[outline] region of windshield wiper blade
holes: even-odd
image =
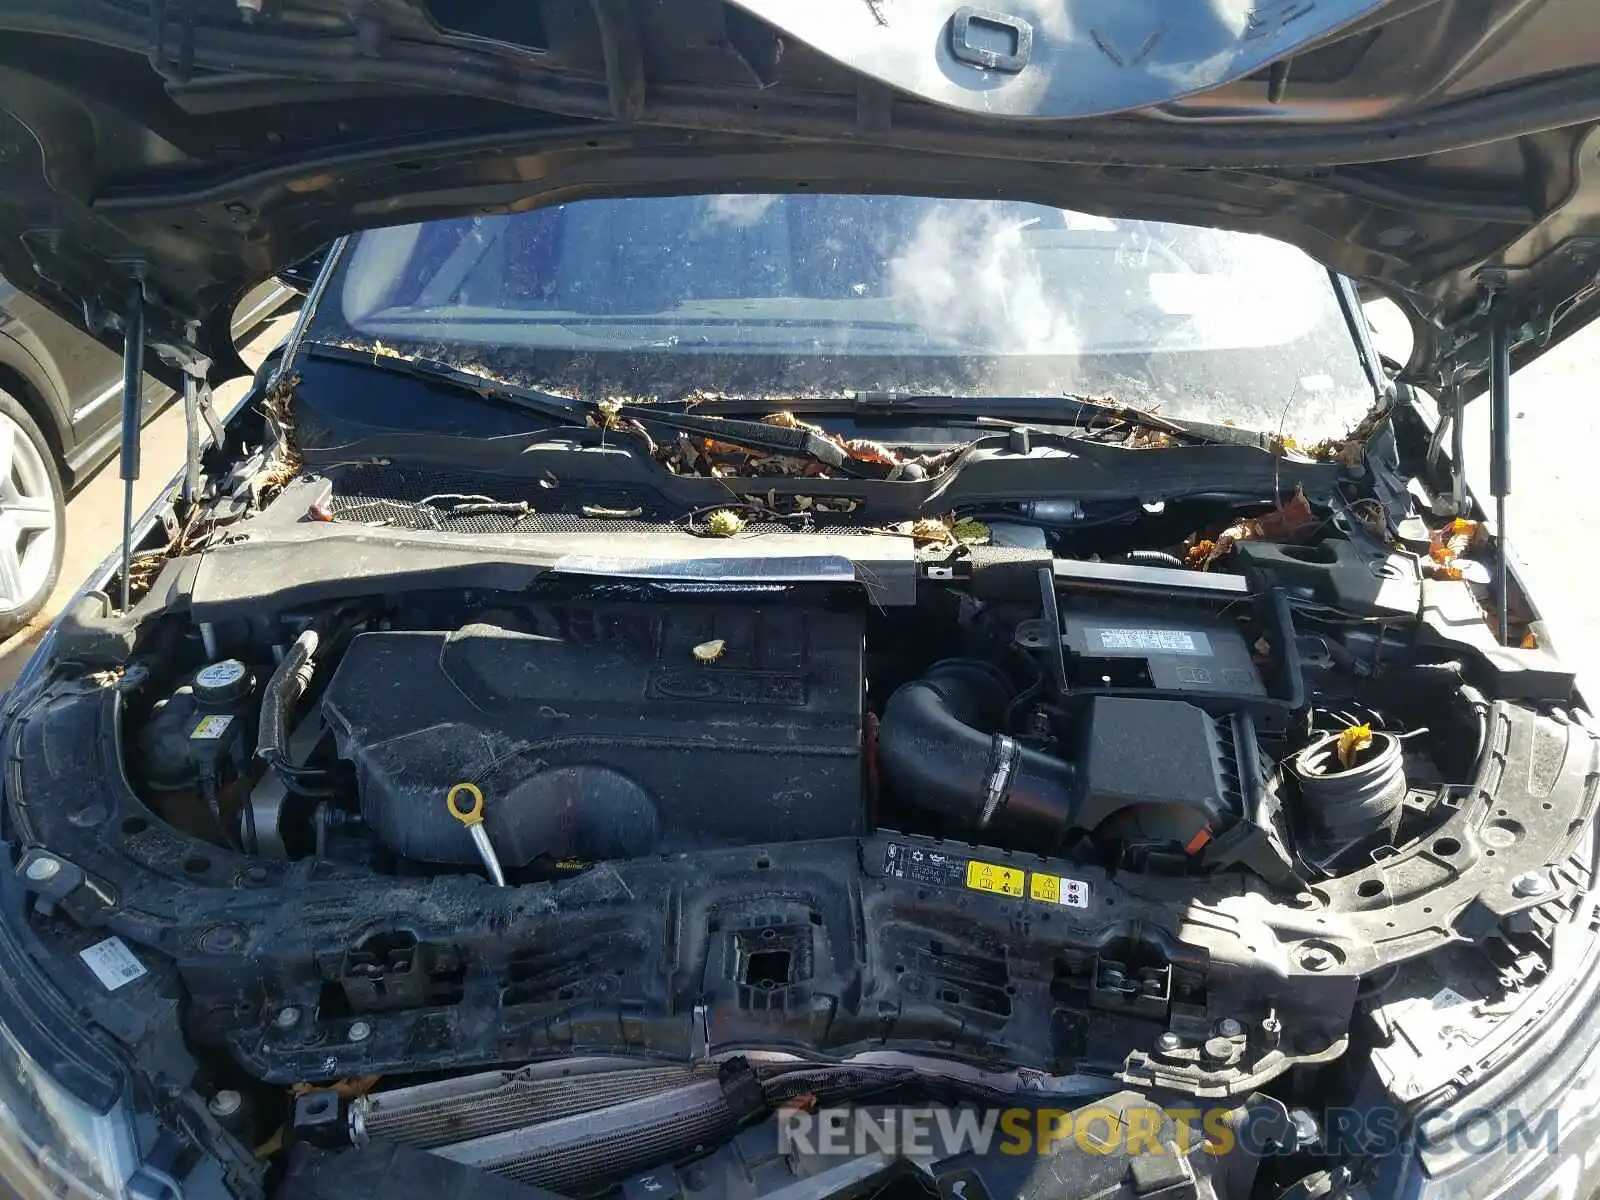
[[[1252,431],[1200,422],[1176,421],[1141,408],[1072,395],[1050,396],[981,396],[883,391],[860,391],[848,396],[784,397],[781,406],[794,412],[847,414],[858,418],[931,417],[970,417],[979,421],[1020,422],[1076,426],[1103,420],[1108,424],[1131,422],[1199,444],[1260,444],[1260,435]],[[745,398],[729,396],[698,401],[697,410],[749,411],[772,408],[774,402],[755,397]]]
[[[1260,435],[1253,431],[1201,422],[1177,421],[1149,410],[1111,400],[1102,401],[1076,395],[983,397],[952,394],[924,394],[885,392],[862,392],[855,395],[852,411],[857,415],[881,417],[902,414],[958,416],[1072,425],[1091,424],[1102,418],[1109,424],[1129,422],[1198,444],[1260,444]]]
[[[584,427],[595,406],[585,401],[567,398],[551,393],[512,384],[466,371],[447,362],[423,357],[376,354],[371,351],[311,342],[305,348],[309,356],[349,362],[419,379],[443,384],[482,396],[501,400],[513,406],[562,423]]]

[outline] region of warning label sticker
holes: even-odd
[[[1204,632],[1146,628],[1086,627],[1085,635],[1096,642],[1101,650],[1107,652],[1150,652],[1211,657],[1212,653],[1209,639]]]
[[[929,886],[964,888],[1014,899],[1026,897],[1037,902],[1076,908],[1089,907],[1090,885],[1084,880],[1023,869],[933,849],[891,842],[886,846],[884,872],[887,876]]]
[[[973,860],[968,863],[964,883],[970,889],[1012,897],[1022,897],[1025,873],[1021,870],[981,861]]]
[[[1073,878],[1035,872],[1030,875],[1029,894],[1031,900],[1077,908],[1088,908],[1089,888],[1087,882]]]
[[[199,720],[190,735],[191,740],[214,740],[222,737],[233,721],[232,716],[224,715],[208,715]]]

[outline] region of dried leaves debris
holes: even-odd
[[[1199,570],[1207,570],[1240,542],[1255,540],[1271,542],[1296,542],[1308,535],[1321,524],[1302,488],[1298,487],[1291,497],[1260,517],[1238,520],[1211,536],[1193,533],[1185,543],[1185,560],[1188,565]]]
[[[1352,430],[1343,439],[1330,439],[1316,444],[1306,451],[1307,456],[1317,461],[1336,463],[1347,468],[1360,465],[1364,457],[1368,442],[1389,418],[1390,409],[1388,400],[1379,400],[1367,412]]]
[[[298,477],[302,469],[301,457],[296,443],[293,404],[294,395],[299,384],[299,375],[281,372],[261,401],[261,410],[269,432],[271,448],[267,466],[255,483],[255,499],[258,509],[268,506],[289,482]]]
[[[889,531],[907,533],[916,543],[947,546],[987,544],[990,540],[991,532],[987,525],[973,518],[947,515],[942,517],[922,518],[909,523],[909,529],[894,528]]]
[[[130,558],[128,572],[130,603],[142,598],[152,585],[167,562],[204,549],[210,542],[213,531],[211,523],[203,519],[203,509],[197,505],[190,508],[183,521],[170,531],[167,542],[161,547],[136,554]],[[120,589],[113,582],[112,595]]]
[[[652,458],[677,475],[717,478],[736,477],[830,478],[838,474],[825,464],[722,442],[710,437],[680,432],[658,444],[632,411],[655,403],[650,397],[612,396],[596,402],[589,424],[639,438]],[[752,522],[791,523],[810,530],[819,515],[856,513],[862,505],[855,499],[769,493],[764,498],[748,496],[687,514],[678,523],[690,533],[713,538],[735,537],[748,531]],[[1297,488],[1293,496],[1263,516],[1239,520],[1222,529],[1192,534],[1181,547],[1188,566],[1206,571],[1242,540],[1295,541],[1305,537],[1319,525],[1302,490]],[[946,470],[968,447],[964,443],[928,455],[910,455],[870,439],[845,439],[782,409],[760,418],[768,426],[809,431],[839,447],[852,462],[877,468],[888,479],[925,479]],[[252,484],[258,506],[265,507],[303,470],[294,432],[293,398],[300,379],[292,373],[279,376],[261,402],[270,437],[268,464]],[[952,514],[903,522],[871,531],[909,537],[924,551],[941,552],[990,541],[990,530],[981,522]],[[1116,434],[1120,445],[1133,449],[1165,449],[1179,441],[1157,421],[1108,397],[1092,401],[1105,409],[1107,424],[1089,427],[1092,435]],[[1346,438],[1304,448],[1287,436],[1273,439],[1273,451],[1326,461],[1359,462],[1367,441],[1387,414],[1377,407]],[[488,496],[428,497],[418,506],[443,519],[494,513],[524,519],[536,511],[525,501],[504,502]],[[188,552],[204,542],[204,532],[185,527],[165,549],[137,556],[129,574],[134,587],[147,587],[167,558]],[[1459,578],[1460,533],[1458,529],[1432,555],[1437,572]],[[584,517],[627,519],[640,517],[643,510],[585,505]],[[365,348],[377,357],[409,357],[380,342]],[[389,524],[392,520],[378,513],[373,523]],[[686,396],[690,404],[715,394]],[[342,519],[353,515],[347,508],[337,515]]]
[[[683,433],[657,444],[639,420],[623,410],[626,406],[643,404],[625,397],[599,401],[590,425],[629,433],[643,441],[652,457],[674,475],[718,478],[737,477],[776,477],[835,478],[838,473],[827,465],[803,458],[743,447],[705,436]],[[962,445],[924,456],[905,456],[887,445],[868,439],[847,439],[804,421],[787,411],[776,411],[761,418],[761,423],[778,428],[806,430],[838,446],[852,462],[881,469],[887,478],[925,478],[944,470],[966,447]]]
[[[1338,760],[1342,767],[1347,770],[1356,766],[1360,755],[1372,747],[1373,735],[1370,724],[1363,723],[1348,726],[1339,733],[1336,743],[1336,752]]]
[[[1456,518],[1430,532],[1427,568],[1432,576],[1439,579],[1456,580],[1464,578],[1465,567],[1471,560],[1471,554],[1487,543],[1487,530],[1481,522],[1465,518]]]
[[[271,503],[287,484],[300,475],[302,467],[294,436],[293,397],[299,382],[298,374],[284,372],[276,380],[261,400],[261,410],[267,426],[269,441],[265,466],[250,482],[254,503],[258,509]],[[133,555],[129,561],[128,576],[130,600],[136,600],[146,593],[169,560],[197,552],[209,544],[213,531],[213,525],[204,518],[204,505],[194,504],[170,530],[167,542],[160,547]]]

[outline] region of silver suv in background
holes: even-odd
[[[64,509],[66,498],[117,452],[122,374],[121,358],[0,277],[0,638],[10,635],[37,614],[54,588],[64,554]],[[248,293],[234,315],[234,338],[243,337],[298,297],[293,280],[272,278]],[[147,374],[142,389],[146,421],[158,414],[176,394]]]

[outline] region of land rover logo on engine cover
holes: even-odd
[[[647,684],[647,696],[658,699],[695,700],[772,705],[803,706],[808,698],[804,676],[778,672],[670,668],[652,671]]]

